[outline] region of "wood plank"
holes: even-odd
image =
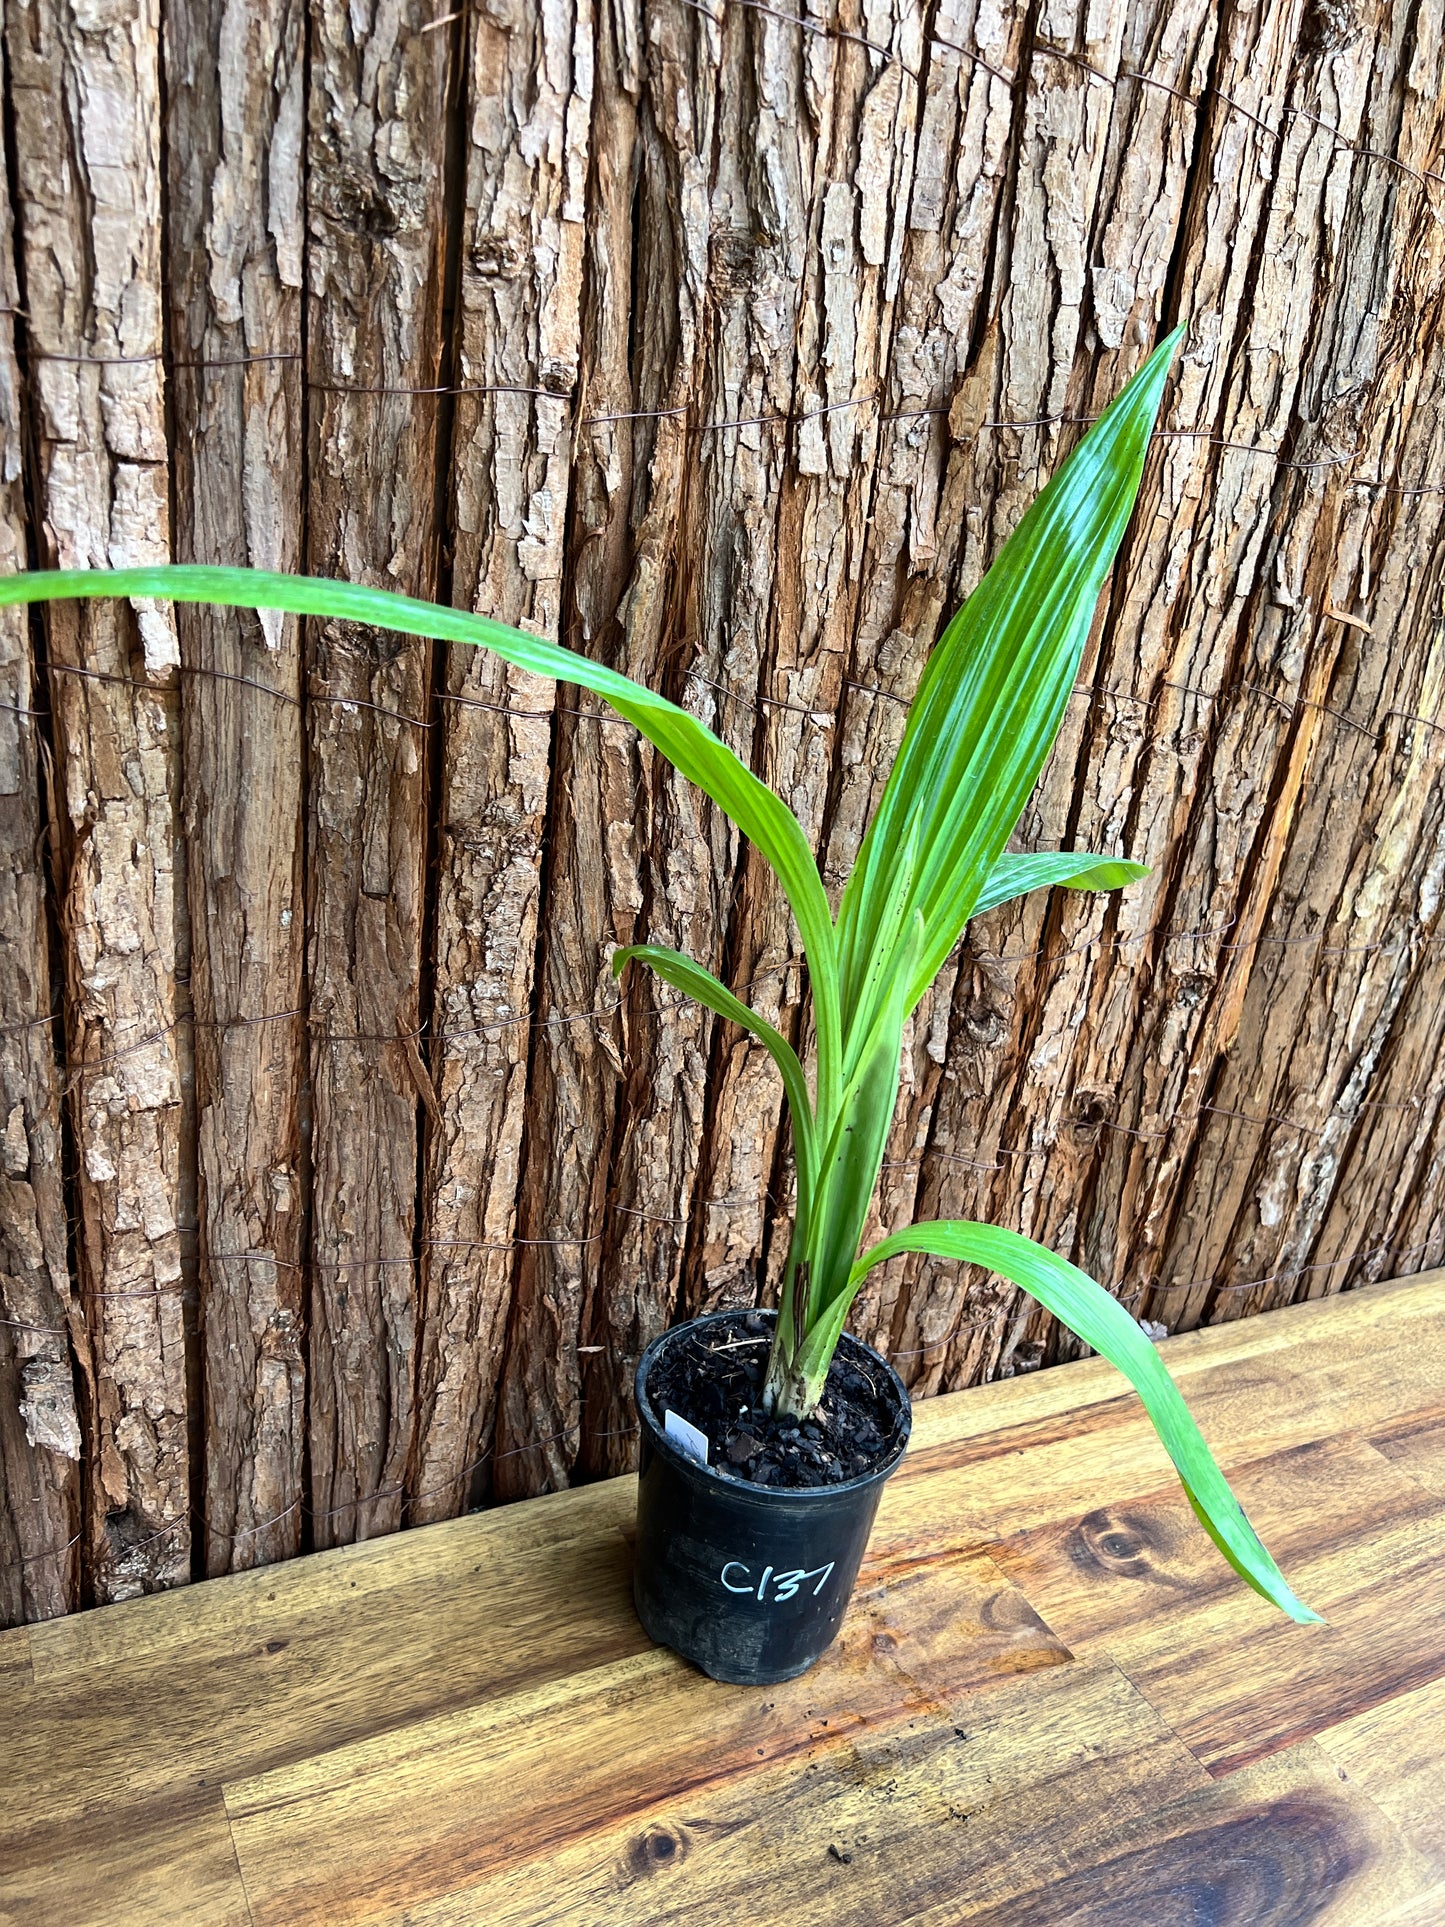
[[[646,1652],[648,1644],[631,1608],[629,1558],[620,1528],[633,1496],[620,1485],[579,1492],[566,1508],[570,1524],[537,1507],[526,1521],[509,1514],[467,1518],[372,1546],[344,1550],[208,1583],[193,1614],[156,1611],[149,1602],[47,1623],[35,1675],[45,1694],[46,1719],[33,1728],[0,1715],[0,1743],[26,1811],[59,1812],[108,1805],[119,1824],[131,1810],[163,1796],[182,1763],[209,1783],[261,1771],[499,1694],[534,1687],[605,1660]]]
[[[1368,1430],[1365,1435],[1388,1460],[1445,1499],[1445,1408],[1438,1407],[1433,1410],[1403,1414],[1384,1426]]]
[[[1299,1449],[1238,1470],[1233,1481],[1241,1501],[1304,1598],[1326,1614],[1329,1624],[1299,1629],[1239,1585],[1218,1558],[1176,1487],[1131,1498],[1121,1494],[1107,1506],[1014,1536],[997,1553],[1000,1562],[1074,1651],[1111,1656],[1214,1773],[1220,1776],[1445,1673],[1445,1620],[1439,1612],[1439,1573],[1445,1557],[1445,1506],[1362,1441],[1348,1438]]]
[[[1316,1743],[1397,1824],[1403,1837],[1429,1860],[1438,1875],[1445,1877],[1445,1715],[1445,1678],[1439,1679],[1320,1731]]]
[[[1363,1430],[1438,1404],[1437,1348],[1445,1345],[1445,1268],[1280,1310],[1267,1319],[1228,1322],[1169,1337],[1160,1349],[1176,1382],[1197,1412],[1208,1399],[1210,1429],[1217,1442],[1261,1455],[1293,1440],[1317,1437],[1348,1426]],[[1004,1452],[1015,1450],[1005,1432],[1131,1395],[1120,1374],[1103,1359],[1092,1357],[1048,1370],[918,1402],[908,1470],[918,1466],[918,1453],[987,1435]],[[1341,1372],[1341,1355],[1369,1355],[1370,1372]]]
[[[832,1927],[1109,1923],[1432,1927],[1445,1896],[1436,1731],[1445,1713],[1445,1633],[1437,1629],[1445,1508],[1436,1493],[1358,1434],[1310,1440],[1235,1466],[1241,1497],[1330,1626],[1290,1627],[1231,1578],[1136,1438],[1094,1360],[1047,1375],[1086,1394],[1072,1419],[1054,1386],[1030,1380],[940,1402],[923,1447],[887,1489],[872,1548],[839,1645],[803,1679],[768,1689],[720,1688],[646,1642],[628,1600],[632,1481],[617,1480],[26,1629],[0,1641],[0,1753],[8,1769],[0,1920],[238,1919],[260,1921],[508,1927],[794,1927],[802,1879]],[[1201,1393],[1239,1369],[1291,1438],[1351,1399],[1321,1384],[1322,1359],[1378,1356],[1363,1343],[1381,1309],[1346,1301],[1288,1316],[1299,1357],[1246,1327],[1202,1333],[1181,1347]],[[1438,1280],[1393,1297],[1391,1319],[1427,1349],[1441,1293]],[[1013,1500],[1025,1524],[986,1553],[976,1540]],[[977,1403],[1005,1416],[1010,1388],[1027,1423],[976,1431]],[[1260,1420],[1239,1411],[1226,1436],[1254,1443]],[[228,1864],[215,1796],[220,1787],[236,1852]]]
[[[915,1918],[917,1927],[949,1927],[955,1922],[976,1920],[997,1927],[1142,1927],[1195,1927],[1203,1921],[1237,1927],[1355,1927],[1377,1922],[1432,1884],[1430,1871],[1373,1803],[1340,1781],[1340,1773],[1308,1744],[1142,1815],[1105,1813],[1089,1852],[1050,1867],[1038,1883],[1004,1904],[977,1904],[973,1895]]]
[[[1198,1527],[1178,1482],[1129,1493],[1119,1486],[1108,1504],[1011,1535],[996,1548],[994,1557],[1050,1611],[1079,1650],[1097,1651],[1119,1638],[1217,1601],[1253,1608],[1252,1600]],[[1301,1447],[1236,1469],[1232,1484],[1250,1517],[1303,1586],[1307,1568],[1319,1593],[1318,1609],[1328,1614],[1349,1576],[1345,1562],[1359,1558],[1359,1550],[1392,1530],[1428,1534],[1445,1515],[1440,1503],[1361,1440],[1349,1437]],[[1278,1616],[1259,1600],[1261,1625]]]
[[[1090,1514],[1102,1501],[1179,1490],[1172,1467],[1134,1392],[1108,1362],[1090,1358],[1018,1381],[1005,1381],[918,1405],[911,1451],[886,1491],[878,1531],[896,1516],[932,1518],[940,1543],[981,1545]],[[1438,1402],[1436,1359],[1445,1343],[1445,1274],[1433,1273],[1410,1295],[1411,1285],[1382,1287],[1166,1340],[1161,1353],[1226,1470]],[[1341,1352],[1371,1357],[1369,1373],[1340,1371]]]
[[[219,1788],[202,1783],[168,1792],[118,1826],[114,1813],[102,1809],[31,1820],[7,1810],[3,1853],[0,1857],[0,1924],[62,1922],[81,1927],[252,1927],[250,1915]]]
[[[24,1627],[16,1627],[0,1633],[0,1678],[7,1701],[11,1695],[29,1687],[33,1679],[33,1672],[28,1633]]]
[[[157,1719],[134,1768],[162,1778],[173,1723],[204,1741],[229,1774],[294,1757],[309,1743],[333,1745],[457,1701],[465,1692],[557,1673],[587,1657],[640,1651],[643,1643],[627,1598],[621,1534],[630,1525],[633,1493],[625,1480],[511,1511],[461,1520],[387,1543],[207,1586],[192,1602],[150,1602],[46,1625],[34,1633],[38,1677],[72,1684],[78,1704],[96,1667],[118,1678],[144,1676],[115,1709],[117,1734],[132,1720]],[[868,1570],[976,1544],[992,1522],[978,1517],[984,1492],[999,1517],[1012,1507],[1027,1516],[1041,1501],[1091,1511],[1103,1493],[1128,1494],[1144,1429],[1142,1419],[1100,1458],[1092,1433],[1074,1445],[1089,1462],[1050,1498],[1060,1450],[1039,1444],[999,1462],[983,1459],[975,1486],[960,1485],[965,1473],[914,1477],[931,1455],[926,1445],[886,1490]],[[921,1432],[939,1442],[946,1426],[968,1435],[980,1403],[995,1415],[1006,1385],[932,1402],[919,1413]],[[1054,1386],[1118,1376],[1095,1360],[1013,1386],[1019,1401],[1058,1401]],[[231,1707],[226,1679],[263,1681],[271,1711],[260,1752],[243,1713]],[[1192,1569],[1223,1602],[1249,1603],[1207,1547]],[[1248,1325],[1192,1337],[1185,1350],[1262,1344]],[[369,1683],[364,1697],[337,1694],[330,1671],[343,1658],[354,1677]],[[480,1617],[490,1612],[514,1629],[504,1650],[484,1637]],[[528,1562],[546,1555],[558,1582],[555,1603],[547,1604],[545,1576],[529,1576]],[[1166,1465],[1151,1480],[1160,1504],[1179,1503]],[[170,1696],[159,1685],[163,1675],[187,1679],[187,1693]],[[263,1653],[268,1638],[288,1641],[280,1653]],[[1288,1316],[1313,1329],[1313,1310]],[[398,1666],[395,1653],[409,1652],[416,1664]],[[477,1570],[489,1573],[490,1607]],[[1347,1300],[1330,1310],[1356,1313]]]
[[[457,1927],[482,1920],[492,1927],[621,1927],[668,1922],[681,1927],[786,1927],[804,1910],[830,1927],[869,1927],[907,1920],[945,1896],[950,1907],[1040,1880],[1059,1857],[1082,1855],[1100,1827],[1207,1784],[1197,1764],[1114,1668],[1065,1666],[933,1707],[910,1706],[903,1717],[810,1749],[805,1757],[763,1765],[741,1781],[722,1778],[667,1789],[656,1802],[601,1828],[579,1827],[577,1837],[407,1909],[416,1927]]]
[[[1068,1663],[1068,1655],[989,1560],[976,1557],[879,1575],[856,1599],[838,1641],[813,1672],[767,1689],[722,1689],[659,1649],[328,1753],[225,1789],[237,1848],[257,1922],[337,1922],[386,1918],[539,1857],[544,1861],[583,1833],[624,1823],[665,1799],[691,1798],[784,1761],[797,1773],[813,1758],[914,1718],[950,1721],[950,1708],[991,1684]]]

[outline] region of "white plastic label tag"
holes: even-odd
[[[707,1435],[671,1409],[665,1411],[665,1434],[685,1454],[706,1465],[709,1457],[709,1441]]]

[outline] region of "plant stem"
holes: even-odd
[[[808,1299],[808,1265],[798,1260],[798,1228],[795,1224],[784,1274],[780,1303],[764,1384],[762,1407],[768,1415],[806,1417],[817,1400],[807,1401],[807,1389],[798,1366],[807,1329]]]
[[[779,1340],[775,1337],[773,1349],[770,1355],[763,1396],[764,1411],[774,1417],[800,1420],[810,1416],[817,1403],[817,1396],[810,1397],[807,1383],[790,1361],[782,1358]]]

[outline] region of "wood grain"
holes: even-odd
[[[4,1858],[4,1896],[0,1918],[7,1923],[84,1917],[87,1907],[95,1909],[89,1917],[165,1923],[167,1927],[251,1927],[252,1919],[219,1791],[195,1787],[178,1796],[170,1791],[157,1809],[138,1811],[139,1824],[124,1837],[114,1838],[107,1817],[69,1816],[62,1826],[7,1831]],[[85,1857],[94,1883],[77,1881],[73,1852]],[[176,1869],[184,1866],[184,1882],[177,1882]]]
[[[1445,1277],[1439,1274],[1168,1340],[1163,1354],[1211,1416],[1217,1444],[1291,1577],[1330,1616],[1328,1627],[1292,1628],[1234,1580],[1122,1424],[1096,1359],[931,1402],[885,1501],[849,1616],[834,1649],[802,1679],[766,1689],[718,1687],[645,1640],[629,1605],[631,1480],[619,1479],[0,1635],[0,1745],[8,1767],[0,1919],[125,1923],[158,1918],[509,1927],[652,1927],[796,1920],[799,1883],[840,1927],[1072,1921],[1423,1927],[1445,1904],[1437,1733],[1444,1676],[1435,1606],[1445,1502],[1368,1441],[1428,1396],[1445,1327]],[[1371,1327],[1399,1338],[1373,1355],[1361,1342]]]
[[[1370,1432],[1367,1436],[1378,1451],[1438,1496],[1445,1497],[1445,1409],[1437,1408],[1398,1419]]]
[[[1110,1653],[1211,1771],[1224,1774],[1445,1673],[1445,1640],[1434,1605],[1445,1530],[1437,1502],[1362,1443],[1325,1441],[1237,1470],[1232,1480],[1247,1512],[1328,1625],[1286,1635],[1264,1602],[1246,1609],[1219,1586],[1187,1507],[1173,1492],[1095,1509],[1056,1533],[1030,1534],[1000,1558],[1073,1651]],[[1215,1630],[1227,1617],[1234,1635],[1222,1645]]]
[[[930,1698],[927,1666],[909,1676],[889,1715],[847,1694],[840,1713],[830,1678],[812,1675],[809,1688],[768,1689],[777,1698],[736,1708],[747,1771],[736,1772],[726,1751],[719,1770],[679,1772],[651,1787],[605,1757],[596,1772],[617,1777],[617,1800],[544,1805],[539,1829],[522,1826],[497,1760],[462,1766],[471,1816],[453,1818],[453,1849],[438,1859],[463,1877],[429,1894],[414,1861],[370,1869],[376,1885],[353,1902],[346,1884],[313,1901],[293,1886],[272,1919],[344,1918],[385,1918],[405,1907],[427,1924],[483,1919],[514,1927],[570,1922],[779,1920],[787,1918],[791,1885],[803,1876],[830,1919],[859,1923],[906,1919],[944,1883],[955,1891],[984,1887],[1000,1845],[1040,1872],[1046,1855],[1088,1838],[1109,1804],[1128,1812],[1145,1785],[1179,1794],[1200,1784],[1198,1766],[1115,1671],[1048,1668],[1033,1677],[1028,1695],[1008,1683],[967,1698]],[[279,1886],[288,1835],[311,1840],[310,1828],[372,1790],[356,1784],[252,1816],[239,1806],[232,1822],[248,1884],[266,1894]],[[636,1742],[658,1711],[637,1682],[612,1674],[609,1714],[595,1729],[600,1740]],[[666,1745],[684,1745],[696,1722],[693,1676],[673,1673]],[[539,1749],[547,1747],[547,1713],[563,1718],[592,1708],[559,1696],[531,1711]],[[302,1788],[255,1781],[233,1791],[238,1802],[301,1795]],[[795,1727],[794,1745],[779,1751],[774,1722],[780,1716]],[[1007,1758],[1010,1812],[995,1787]],[[440,1843],[446,1815],[436,1809],[426,1823]],[[900,1681],[885,1661],[886,1690],[898,1694]]]
[[[1114,1927],[1144,1919],[1168,1927],[1192,1927],[1201,1917],[1255,1927],[1348,1927],[1393,1916],[1394,1905],[1417,1898],[1420,1885],[1434,1886],[1431,1871],[1369,1799],[1360,1797],[1316,1750],[1306,1745],[1209,1790],[1187,1795],[1145,1816],[1109,1815],[1087,1853],[1040,1885],[987,1912],[972,1907],[952,1918],[998,1921],[1009,1927],[1054,1927],[1083,1918]],[[927,1927],[939,1927],[950,1915],[942,1907],[920,1916]]]
[[[1445,1877],[1445,1761],[1437,1738],[1445,1718],[1445,1681],[1437,1679],[1411,1692],[1391,1699],[1319,1732],[1317,1745],[1395,1821],[1405,1839],[1428,1859],[1437,1877]]]
[[[0,1674],[5,1680],[7,1693],[18,1695],[30,1687],[33,1675],[28,1633],[22,1626],[0,1633]]]
[[[648,1645],[630,1608],[626,1547],[615,1522],[593,1509],[558,1536],[554,1528],[535,1521],[519,1543],[456,1526],[451,1547],[420,1540],[415,1562],[373,1561],[340,1547],[321,1568],[300,1567],[296,1586],[277,1572],[231,1588],[197,1619],[125,1617],[109,1632],[72,1619],[72,1635],[40,1650],[37,1681],[69,1739],[63,1758],[52,1754],[53,1731],[35,1724],[13,1735],[13,1756],[56,1823],[96,1799],[112,1805],[161,1800],[180,1760],[209,1783],[284,1769],[323,1748],[339,1748],[500,1695],[541,1690],[577,1670],[642,1653]],[[98,1707],[93,1683],[98,1667],[124,1672],[124,1683]],[[416,1658],[407,1681],[397,1671],[403,1648]],[[173,1694],[166,1684],[181,1666],[188,1690]],[[567,1571],[563,1598],[556,1597],[556,1557]],[[495,1637],[499,1623],[512,1629],[506,1642]]]

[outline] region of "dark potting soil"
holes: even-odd
[[[720,1472],[757,1485],[792,1488],[837,1484],[869,1472],[892,1456],[903,1416],[891,1381],[872,1367],[868,1352],[845,1335],[833,1359],[820,1403],[808,1419],[766,1417],[761,1410],[761,1390],[772,1337],[772,1321],[752,1311],[709,1324],[704,1333],[687,1332],[665,1347],[649,1370],[647,1398],[661,1425],[669,1408],[704,1432],[710,1442],[709,1463]]]

